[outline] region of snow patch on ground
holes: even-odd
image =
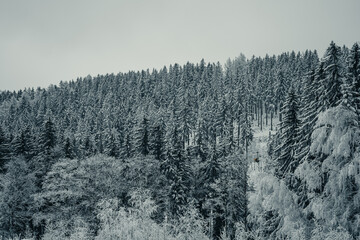
[[[265,170],[268,165],[270,160],[267,152],[268,146],[269,136],[275,134],[278,127],[278,119],[274,118],[273,129],[274,130],[270,130],[270,125],[263,125],[262,131],[258,125],[257,120],[254,120],[252,127],[254,132],[252,144],[249,147],[248,159],[249,163],[249,173],[248,171],[249,176],[253,175],[257,175]],[[256,162],[253,160],[256,158],[260,161]]]

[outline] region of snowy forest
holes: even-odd
[[[253,57],[249,59],[242,55],[223,64],[201,61],[197,63],[175,64],[159,69],[84,77],[43,88],[29,88],[15,92],[0,91],[0,239],[136,239],[163,240],[180,239],[189,240],[290,239],[343,240],[360,238],[360,93],[360,49],[358,44],[340,47],[332,41],[320,58],[316,51],[287,52],[277,56]]]

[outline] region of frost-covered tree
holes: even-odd
[[[209,137],[207,131],[207,127],[208,127],[206,123],[205,116],[199,116],[197,124],[197,131],[195,137],[194,155],[200,158],[202,162],[204,162],[208,159],[209,153]]]
[[[114,128],[110,129],[107,129],[105,132],[105,136],[104,153],[111,157],[118,157],[120,156],[121,146],[120,133]]]
[[[330,108],[320,114],[313,133],[311,142],[310,151],[311,158],[304,162],[296,169],[295,174],[299,178],[306,184],[309,203],[304,211],[311,215],[312,221],[320,225],[323,233],[328,234],[341,228],[353,237],[359,236],[360,231],[359,224],[360,215],[359,186],[360,167],[359,158],[359,138],[360,134],[357,114],[352,111],[344,105],[341,104],[333,108]]]
[[[359,97],[360,97],[359,93],[360,85],[360,48],[359,46],[356,42],[351,49],[347,58],[347,68],[345,84],[347,84],[342,88],[343,92],[344,90],[348,93],[344,93],[342,94],[346,94],[347,97],[351,95],[354,99],[356,105],[355,107],[357,112],[360,108],[360,101]],[[352,104],[354,103],[349,103]]]
[[[220,164],[221,171],[219,177],[211,186],[214,190],[215,194],[216,212],[218,215],[214,222],[214,234],[217,238],[221,235],[221,231],[225,232],[231,239],[235,239],[236,228],[236,224],[239,224],[243,226],[245,231],[247,231],[248,225],[247,219],[248,215],[248,187],[247,174],[248,166],[244,154],[238,151],[222,160]]]
[[[10,148],[9,143],[4,131],[2,129],[0,125],[0,173],[5,173],[6,168],[5,167],[6,164],[10,156]]]
[[[64,157],[66,158],[70,158],[70,159],[74,157],[74,153],[72,144],[70,140],[70,138],[66,138],[65,141],[63,148],[64,153]]]
[[[277,73],[276,80],[277,80],[276,84],[275,97],[277,106],[280,110],[281,111],[283,104],[287,95],[288,83],[286,77],[282,71],[280,71]],[[280,111],[279,116],[279,120],[282,121],[282,114]]]
[[[147,176],[151,173],[145,172],[140,172],[139,168],[146,172],[146,168],[155,173],[157,172],[149,161],[129,161],[129,163],[124,163],[104,155],[98,155],[81,160],[77,159],[62,159],[55,163],[47,174],[43,183],[42,192],[35,194],[35,206],[38,211],[34,216],[35,222],[46,223],[46,226],[54,224],[57,222],[62,222],[67,226],[72,226],[79,217],[88,223],[90,229],[97,229],[96,203],[104,198],[117,198],[123,202],[127,192],[134,185],[139,186],[144,184],[145,180],[138,180],[148,178],[150,182],[155,182]],[[69,235],[73,229],[70,227],[63,230]],[[136,169],[133,165],[138,166]],[[138,164],[142,162],[143,165]]]
[[[341,61],[341,54],[342,56],[341,48],[332,41],[330,45],[326,51],[323,59],[324,65],[324,71],[325,77],[322,83],[323,91],[321,98],[321,104],[324,104],[325,109],[336,106],[338,102],[341,98],[341,87],[343,75],[343,64]]]
[[[151,240],[166,239],[175,239],[170,232],[171,227],[164,223],[163,226],[159,225],[153,220],[151,218],[152,214],[156,211],[156,206],[154,201],[149,196],[150,192],[139,189],[134,191],[129,194],[132,207],[128,208],[120,207],[118,201],[115,199],[104,199],[97,204],[99,210],[98,217],[100,221],[100,228],[95,239],[132,239],[136,240],[147,239]]]
[[[148,117],[143,116],[145,117],[141,117],[135,127],[133,134],[133,146],[134,156],[141,154],[145,156],[149,154],[150,150],[149,141],[150,136],[148,135],[150,134],[149,130],[150,126]]]
[[[194,205],[194,203],[190,203],[187,207],[185,212],[176,223],[176,227],[174,227],[176,239],[183,240],[207,240],[211,239],[211,237],[209,238],[206,234],[206,222],[200,214],[198,210]]]
[[[272,174],[267,172],[263,172],[256,175],[251,176],[255,191],[249,192],[249,218],[248,216],[250,236],[256,239],[309,239],[309,226],[305,217],[297,203],[297,195],[292,191],[288,187],[284,180],[276,177]]]
[[[35,211],[33,207],[34,200],[33,199],[33,195],[35,192],[35,179],[34,175],[31,171],[27,162],[22,155],[11,159],[6,166],[7,171],[5,175],[0,175],[0,235],[6,238],[12,239],[16,236],[25,236],[26,230],[30,228],[33,215]]]
[[[286,176],[286,174],[294,172],[295,168],[297,167],[297,163],[295,159],[295,153],[296,145],[298,138],[299,118],[298,113],[299,109],[297,96],[293,88],[291,88],[288,93],[284,106],[282,110],[283,119],[280,123],[280,144],[275,151],[279,151],[280,152],[279,156],[275,159],[277,166],[277,175],[282,178]]]
[[[360,89],[360,48],[358,43],[355,43],[352,47],[347,58],[347,66],[348,68],[347,77],[351,79],[355,86],[355,87],[356,90]]]
[[[149,144],[153,154],[157,160],[159,160],[163,161],[166,157],[166,145],[165,140],[166,130],[166,126],[163,119],[161,118],[162,119],[155,120],[155,122],[152,128],[152,132],[150,142]]]
[[[299,105],[299,117],[300,123],[298,137],[299,135],[299,141],[296,147],[296,153],[295,158],[301,162],[308,154],[311,141],[311,135],[316,122],[319,108],[319,104],[320,82],[319,82],[322,69],[322,65],[320,65],[316,71],[314,70],[309,73],[305,80],[303,92],[301,98],[301,102]]]
[[[169,200],[168,199],[169,208],[168,206],[169,215],[177,216],[182,215],[188,200],[189,180],[189,169],[188,160],[185,154],[183,147],[183,143],[181,139],[181,134],[178,129],[177,122],[178,121],[170,119],[171,123],[167,127],[167,133],[166,137],[167,147],[167,153],[165,161],[163,161],[161,167],[164,174],[168,180],[168,184],[170,185]]]

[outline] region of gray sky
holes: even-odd
[[[198,62],[203,58],[207,61],[224,63],[227,58],[234,58],[243,52],[249,59],[252,55],[263,56],[267,53],[271,55],[293,50],[300,51],[317,49],[321,55],[333,39],[338,45],[346,45],[350,47],[355,42],[360,40],[360,0],[239,0],[235,1],[219,0],[215,1],[209,0],[149,0],[145,1],[133,0],[126,1],[54,0],[0,0],[0,90],[18,90],[27,87],[44,87],[81,76],[123,72],[131,70],[152,69],[175,63]]]

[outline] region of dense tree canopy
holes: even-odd
[[[198,63],[174,64],[164,68],[134,72],[90,76],[50,86],[46,89],[26,89],[16,92],[0,91],[0,233],[7,238],[28,236],[40,239],[104,239],[122,237],[158,239],[160,234],[168,239],[233,239],[284,239],[288,238],[323,239],[339,236],[359,237],[359,165],[358,161],[359,133],[359,113],[360,61],[359,47],[356,43],[351,49],[340,48],[332,41],[323,58],[319,60],[316,51],[294,52],[248,59],[241,55],[223,66],[219,63],[206,63],[203,59]],[[269,145],[270,163],[258,176],[260,180],[249,187],[249,148],[253,142],[255,125],[261,131],[271,124],[271,130],[277,130]],[[279,126],[273,124],[274,119],[281,121]]]

